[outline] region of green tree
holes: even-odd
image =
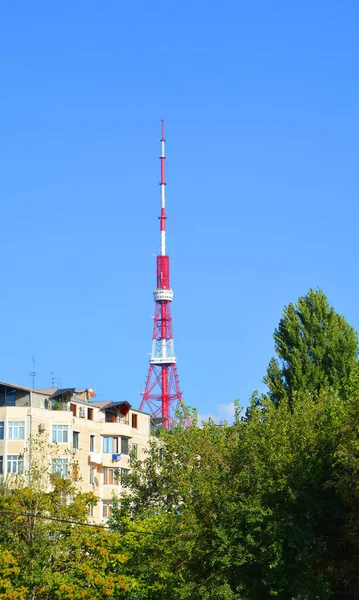
[[[129,491],[127,497],[122,499],[114,513],[111,525],[114,530],[122,532],[124,545],[128,553],[128,560],[124,566],[125,572],[134,576],[138,584],[135,599],[168,600],[200,599],[205,600],[215,598],[234,599],[224,568],[220,567],[228,542],[228,533],[222,527],[222,533],[216,533],[216,523],[224,509],[230,508],[224,497],[228,488],[228,453],[231,447],[231,435],[235,439],[236,433],[228,426],[217,427],[212,421],[201,428],[194,426],[188,429],[179,427],[172,431],[160,430],[151,441],[147,459],[143,462],[133,461],[133,470],[128,479]]]
[[[137,600],[213,600],[254,600],[276,596],[279,600],[329,599],[335,591],[347,591],[350,585],[359,587],[359,486],[353,485],[359,475],[359,397],[356,391],[359,374],[357,359],[357,334],[347,322],[330,307],[324,293],[311,291],[296,304],[286,307],[275,336],[278,359],[271,362],[266,379],[271,393],[259,399],[254,395],[245,417],[240,419],[238,410],[235,425],[219,427],[210,421],[201,427],[179,428],[169,432],[161,429],[151,442],[145,462],[133,461],[128,495],[117,504],[111,525],[121,536],[128,558],[123,572],[137,581],[131,596]]]
[[[263,400],[265,410],[254,401],[245,420],[237,419],[233,426],[218,427],[212,422],[186,430],[162,431],[152,440],[147,460],[133,464],[133,472],[129,479],[129,493],[114,512],[112,528],[121,532],[128,559],[123,571],[137,580],[136,599],[193,600],[255,600],[274,596],[282,600],[305,600],[330,598],[332,589],[338,589],[341,581],[341,568],[334,574],[333,558],[338,549],[347,543],[344,534],[346,519],[343,500],[335,484],[335,458],[349,419],[348,408],[333,391],[323,390],[315,401],[307,394],[297,395],[290,406],[285,400],[277,407],[269,398]]]
[[[345,516],[338,541],[336,550],[332,557],[331,564],[332,572],[340,589],[359,593],[359,442],[359,395],[354,395],[348,405],[348,417],[342,427],[341,438],[333,457],[333,474],[331,485],[342,502],[343,510]]]
[[[93,600],[129,598],[129,591],[133,585],[133,578],[124,576],[123,565],[125,558],[119,536],[99,527],[90,527],[88,521],[89,507],[98,501],[92,493],[82,493],[79,488],[77,465],[69,455],[68,475],[52,473],[51,460],[56,457],[57,449],[48,445],[44,437],[40,436],[32,439],[25,460],[30,468],[22,475],[12,476],[4,482],[0,490],[0,599],[35,600]]]
[[[284,308],[283,315],[274,334],[275,348],[278,358],[271,358],[264,381],[268,385],[270,398],[277,404],[283,399],[287,399],[291,402],[294,394],[304,391],[310,393],[314,398],[324,388],[329,387],[338,392],[342,400],[348,399],[354,390],[349,381],[358,379],[357,357],[358,353],[358,335],[351,325],[329,305],[327,298],[323,292],[311,289],[305,297],[300,297],[295,305],[290,304]]]

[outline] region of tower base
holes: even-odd
[[[140,410],[146,410],[146,406],[155,422],[160,425],[169,430],[173,428],[178,422],[176,411],[181,406],[182,400],[182,395],[180,390],[176,364],[173,363],[169,364],[162,364],[158,365],[150,364],[145,389],[140,407]]]

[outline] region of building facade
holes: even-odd
[[[75,388],[35,390],[12,384],[0,382],[0,471],[3,476],[22,473],[29,467],[29,457],[24,451],[28,446],[30,437],[39,434],[56,450],[56,456],[49,457],[49,467],[51,471],[66,475],[74,458],[77,471],[76,477],[83,492],[93,492],[99,499],[98,505],[94,506],[90,516],[96,522],[103,522],[110,516],[113,493],[120,496],[126,484],[126,477],[130,468],[130,453],[142,460],[151,434],[151,420],[149,414],[133,409],[128,402],[115,402],[109,401],[97,402],[92,400],[93,392],[88,389],[76,390]]]

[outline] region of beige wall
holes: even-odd
[[[139,459],[144,458],[146,449],[150,435],[150,415],[131,409],[129,411],[129,424],[122,423],[104,422],[104,412],[88,403],[72,401],[76,406],[76,416],[69,410],[51,410],[39,407],[44,405],[44,397],[39,394],[36,400],[32,398],[31,406],[0,407],[0,421],[4,421],[4,440],[0,440],[0,454],[3,458],[3,473],[7,473],[7,460],[9,455],[18,455],[23,453],[30,434],[36,435],[42,430],[51,444],[53,425],[66,425],[68,429],[68,443],[58,443],[57,450],[58,456],[66,457],[66,453],[73,450],[75,459],[78,463],[81,480],[78,484],[84,492],[92,491],[99,499],[99,503],[94,509],[94,521],[99,522],[103,520],[103,501],[111,500],[113,492],[120,495],[123,488],[120,483],[113,485],[105,485],[104,480],[104,471],[105,467],[117,469],[129,468],[129,456],[122,453],[120,460],[112,461],[112,453],[104,453],[103,436],[125,437],[129,439],[129,450],[133,444],[137,444]],[[17,440],[9,439],[9,421],[20,421],[25,423],[24,440]],[[95,435],[95,442],[94,451],[100,456],[96,457],[90,455],[90,435]],[[73,432],[79,432],[79,449],[73,449]],[[93,421],[87,418],[87,408],[93,408]],[[137,428],[132,427],[132,414],[137,415]],[[90,483],[90,467],[94,469],[94,484]],[[99,459],[99,463],[91,462],[91,458]],[[86,414],[83,419],[79,414]]]

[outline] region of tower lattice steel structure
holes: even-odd
[[[165,176],[165,150],[164,121],[162,121],[161,153],[160,160],[161,168],[160,195],[161,199],[160,226],[160,253],[156,258],[156,269],[157,279],[156,288],[154,292],[155,310],[152,347],[150,358],[150,364],[145,389],[140,407],[142,411],[146,404],[153,418],[167,429],[171,429],[176,423],[176,410],[182,403],[182,398],[176,364],[172,326],[171,310],[170,306],[173,298],[173,292],[170,285],[170,259],[166,252],[166,214],[165,191],[166,187]]]

